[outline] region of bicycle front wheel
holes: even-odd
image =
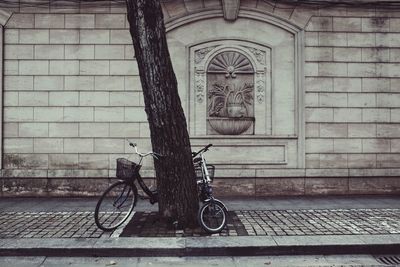
[[[135,185],[131,185],[123,181],[118,181],[110,186],[103,194],[99,200],[96,206],[95,213],[95,222],[97,226],[101,229],[105,231],[110,231],[115,229],[123,223],[131,214],[136,203],[138,194],[137,189]]]
[[[217,202],[215,202],[211,200],[203,205],[200,209],[198,215],[198,217],[199,223],[204,230],[209,233],[218,233],[222,231],[226,224],[226,215],[224,210],[224,206]]]

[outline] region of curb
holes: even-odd
[[[329,254],[391,254],[400,253],[400,235],[394,235],[322,236],[263,236],[229,237],[190,237],[168,238],[145,238],[137,237],[88,239],[84,238],[78,239],[0,239],[0,256],[31,256],[76,257],[80,256],[115,257],[139,257],[172,256],[176,257],[189,256],[252,256],[275,255],[306,255]]]

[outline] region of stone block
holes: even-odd
[[[94,114],[94,118],[96,122],[122,122],[124,119],[124,108],[120,107],[95,107]]]
[[[125,123],[111,123],[110,126],[110,137],[121,137],[125,138],[132,137],[140,137],[140,124],[138,123],[127,123],[123,122]]]
[[[121,28],[125,28],[125,19],[126,15],[122,14],[96,14],[95,17],[95,27],[98,28],[110,29]]]
[[[49,136],[52,137],[78,137],[79,125],[78,123],[49,123]]]
[[[335,108],[333,112],[334,120],[334,122],[361,122],[362,120],[362,110],[357,108]]]
[[[34,90],[41,91],[52,91],[63,90],[64,88],[64,77],[62,76],[35,76],[34,79]]]
[[[48,186],[48,196],[53,196],[76,197],[83,197],[94,196],[98,197],[100,194],[100,192],[104,192],[110,184],[108,179],[95,178],[97,179],[83,178],[71,179],[55,178],[48,178],[47,188]],[[74,178],[77,176],[71,176]]]
[[[352,33],[348,35],[347,45],[351,47],[375,47],[375,33]]]
[[[363,152],[368,153],[381,153],[390,152],[390,140],[384,139],[363,139],[362,142],[363,148]]]
[[[319,101],[320,107],[347,107],[348,104],[347,95],[346,93],[319,93]]]
[[[33,118],[34,122],[56,122],[63,121],[64,118],[63,109],[62,107],[34,107]]]
[[[341,168],[337,169],[331,168],[327,168],[329,169],[306,169],[306,177],[315,177],[319,178],[324,177],[348,177],[349,175],[349,171],[350,170]]]
[[[348,136],[348,129],[347,124],[339,123],[332,124],[330,123],[321,123],[319,127],[320,131],[320,137],[326,138],[324,137],[337,138],[344,138]]]
[[[390,32],[400,32],[400,18],[391,17],[390,19],[389,17]]]
[[[113,63],[108,61],[102,60],[86,60],[84,61],[80,61],[80,65],[79,72],[80,75],[109,75],[110,73],[110,64]]]
[[[255,181],[255,193],[256,197],[265,196],[275,196],[296,195],[304,195],[305,191],[304,182],[304,178],[257,178]]]
[[[27,177],[47,177],[45,171],[37,170],[6,170],[5,173],[7,178],[4,179],[3,188],[3,197],[13,197],[17,196],[21,197],[26,196],[46,196],[47,194],[46,186],[47,184],[46,178],[24,178]],[[18,179],[16,177],[24,177]]]
[[[385,48],[363,48],[362,51],[362,61],[365,62],[389,62],[390,58],[390,50]]]
[[[93,14],[65,14],[65,28],[83,29],[87,28],[88,29],[93,29],[95,26],[95,15]]]
[[[13,59],[23,60],[24,59],[33,59],[34,52],[33,45],[5,45],[4,48],[4,58],[12,60]]]
[[[18,97],[19,99],[19,94],[18,92],[14,92],[10,91],[11,92],[4,92],[3,95],[3,105],[6,106],[19,106],[19,102]]]
[[[334,152],[333,141],[335,140],[331,139],[318,139],[314,138],[316,139],[307,139],[306,141],[306,145],[305,147],[306,153],[330,153]]]
[[[31,138],[4,138],[3,143],[3,152],[7,154],[8,153],[33,153],[34,151],[33,139]]]
[[[400,153],[400,139],[392,139],[391,142],[391,152],[396,153]]]
[[[349,188],[348,182],[348,178],[306,178],[305,181],[305,194],[310,195],[339,195],[348,194]]]
[[[137,63],[135,60],[123,60],[125,61],[113,60],[115,61],[110,61],[110,74],[113,75],[138,75],[139,73]]]
[[[19,123],[3,123],[3,136],[7,138],[8,137],[18,137],[18,133]]]
[[[362,57],[361,48],[350,48],[338,47],[333,49],[333,61],[342,62],[360,62]]]
[[[348,167],[351,168],[375,168],[376,166],[376,154],[368,154],[362,153],[364,154],[349,154],[348,157]]]
[[[392,153],[394,154],[378,154],[377,157],[377,167],[380,168],[399,168],[400,166],[400,159],[399,161],[400,154],[396,154]]]
[[[125,148],[125,140],[121,138],[122,139],[95,139],[94,144],[94,152],[97,153],[124,153]]]
[[[33,90],[33,76],[5,76],[4,79],[4,90],[16,91],[20,90],[25,91]]]
[[[400,124],[378,124],[377,127],[377,136],[380,137],[396,138],[400,137]]]
[[[334,152],[337,153],[359,153],[363,151],[362,142],[364,140],[358,139],[335,139],[333,140],[334,144]]]
[[[362,18],[362,31],[365,32],[387,32],[391,29],[389,27],[390,23],[390,19],[389,18],[381,17],[373,17],[371,18]]]
[[[22,75],[48,75],[49,73],[49,62],[45,60],[40,60],[28,61],[23,60],[19,61],[19,74]]]
[[[123,45],[96,45],[95,48],[95,59],[124,59],[125,57],[125,46]]]
[[[50,92],[49,95],[49,105],[52,106],[78,106],[79,104],[79,93],[77,92]]]
[[[33,107],[5,107],[4,110],[4,117],[3,117],[5,122],[22,122],[33,121]]]
[[[396,63],[377,63],[376,66],[377,72],[377,76],[382,77],[392,77],[396,78],[400,77],[400,64]]]
[[[347,163],[348,155],[346,154],[321,154],[320,157],[320,168],[347,168]]]
[[[90,90],[94,90],[94,84],[95,78],[92,76],[66,76],[68,77],[64,77],[65,81],[65,90],[74,91]]]
[[[333,81],[333,87],[335,92],[360,92],[361,90],[361,79],[359,78],[334,78]]]
[[[132,38],[128,30],[110,30],[110,44],[121,44],[132,45]]]
[[[22,29],[20,30],[19,31],[19,43],[24,44],[48,44],[49,42],[49,30],[44,30],[46,29],[41,30],[31,29]]]
[[[318,74],[322,76],[336,76],[334,77],[340,76],[338,77],[342,76],[346,77],[347,75],[347,64],[345,63],[324,63],[324,62],[318,64]]]
[[[358,178],[349,178],[349,188],[350,194],[383,194],[381,193],[388,194],[398,194],[400,191],[400,179],[392,177],[369,177],[367,178],[363,177]]]
[[[253,170],[249,169],[239,169],[239,175],[235,173],[231,173],[233,174],[229,177],[248,177],[267,178],[293,178],[297,177],[301,178],[305,177],[305,170],[303,169],[256,169],[255,174],[253,174]]]
[[[137,92],[110,92],[110,105],[113,106],[139,106],[139,93]]]
[[[224,178],[223,179],[219,178],[215,178],[213,182],[213,186],[214,194],[217,197],[228,196],[254,196],[255,194],[255,179],[253,178],[234,179]]]
[[[317,32],[305,32],[305,45],[308,46],[318,46],[319,42],[319,33]]]
[[[332,78],[312,77],[307,77],[305,80],[305,90],[308,92],[320,92],[333,91],[333,80]]]
[[[5,154],[3,160],[3,168],[6,169],[47,169],[48,167],[48,155],[46,154]]]
[[[125,110],[124,118],[126,122],[147,122],[147,115],[143,107],[126,107]]]
[[[333,115],[333,109],[331,108],[307,108],[306,111],[306,122],[332,122],[334,118]]]
[[[376,94],[372,93],[349,93],[348,96],[348,107],[375,107],[376,105]]]
[[[373,109],[375,108],[370,108],[366,109],[362,109],[362,121],[365,122],[390,122],[390,109],[386,109],[382,108],[378,109],[379,108]]]
[[[143,138],[150,138],[150,131],[148,123],[140,123],[140,137]]]
[[[108,123],[80,123],[79,126],[79,136],[82,137],[109,137],[110,135],[110,124]]]
[[[80,95],[79,104],[81,106],[109,106],[110,104],[110,93],[108,92],[96,92],[86,91],[84,92],[80,92],[79,95]]]
[[[104,154],[79,154],[79,168],[84,169],[108,169],[109,164],[109,160],[108,155]]]
[[[306,163],[306,168],[320,168],[320,155],[318,154],[306,154],[305,165]]]
[[[392,62],[400,62],[400,49],[396,48],[390,48],[389,50],[388,48],[390,56],[389,61]]]
[[[400,109],[391,109],[390,112],[390,122],[396,123],[400,123]]]
[[[48,137],[49,135],[49,127],[47,123],[19,123],[19,129],[18,134],[19,132],[19,137]]]
[[[141,83],[140,78],[138,75],[136,76],[125,76],[125,90],[129,91],[133,90],[134,91],[142,91]]]
[[[203,3],[201,2],[188,0],[184,0],[186,9],[189,11],[187,12],[192,12],[194,11],[203,9]]]
[[[79,37],[79,32],[78,30],[64,29],[54,29],[50,30],[50,43],[53,44],[78,44],[80,40]]]
[[[13,13],[12,15],[5,26],[7,28],[26,28],[24,29],[30,28],[34,28],[34,23],[35,19],[34,14],[33,14]]]
[[[49,169],[74,169],[78,168],[78,154],[51,154],[47,157],[49,157]]]
[[[7,44],[18,44],[19,42],[19,31],[21,30],[15,29],[5,29],[4,34],[4,43]]]
[[[184,1],[180,0],[182,1],[178,1],[164,2],[163,7],[164,11],[168,13],[168,17],[172,17],[171,18],[175,17],[179,17],[184,16],[187,12]]]
[[[324,32],[328,31],[332,31],[333,26],[332,28],[333,22],[332,17],[312,17],[309,21],[308,25],[306,26],[306,30],[309,31],[320,31]]]
[[[80,65],[79,61],[75,60],[71,60],[55,61],[51,60],[50,63],[50,74],[53,75],[79,75]]]
[[[333,18],[333,31],[348,32],[360,32],[361,30],[361,18],[341,17],[337,17]]]
[[[34,153],[63,153],[63,145],[64,147],[63,139],[59,138],[35,138],[33,143],[34,147]]]
[[[376,33],[376,46],[387,47],[399,47],[400,45],[400,33]]]
[[[94,54],[95,48],[94,50],[94,45],[66,45],[65,48],[65,58],[68,59],[94,59]]]
[[[377,94],[377,106],[380,107],[400,107],[400,94],[394,93],[379,93],[381,94]]]
[[[318,38],[319,40],[319,45],[322,46],[327,46],[346,47],[347,45],[347,34],[345,33],[335,33],[323,32],[319,32]],[[351,37],[348,38],[351,39]]]
[[[306,77],[309,76],[318,76],[318,68],[319,64],[318,63],[314,63],[306,62],[305,64],[304,73]]]
[[[348,63],[348,74],[349,76],[358,77],[375,77],[377,74],[377,65],[373,63]]]
[[[332,48],[326,47],[306,47],[305,50],[305,57],[306,61],[332,61],[333,59],[333,57]]]
[[[64,28],[64,22],[65,18],[63,14],[35,14],[35,28],[42,28],[46,29],[51,28]]]
[[[94,140],[91,138],[65,138],[64,141],[64,153],[93,153],[94,151]]]
[[[305,130],[306,134],[306,137],[320,137],[319,124],[317,123],[307,123],[306,126]]]
[[[87,122],[94,121],[94,108],[92,107],[65,107],[64,110],[64,121],[69,122]]]
[[[80,43],[83,44],[108,44],[110,41],[110,31],[108,30],[80,30]]]
[[[376,137],[376,125],[374,124],[349,124],[348,127],[348,136],[351,137],[367,138],[368,137]]]
[[[21,73],[19,73],[19,62],[16,60],[4,60],[4,75],[21,75]]]
[[[365,92],[389,92],[390,90],[390,79],[384,78],[363,78],[362,81],[362,91]]]
[[[135,58],[135,54],[134,50],[133,45],[125,45],[125,52],[124,56],[125,56],[124,58],[128,60],[133,59]]]
[[[64,59],[64,46],[60,45],[36,45],[35,48],[35,59]]]
[[[29,91],[27,92],[19,92],[18,103],[22,106],[48,106],[49,104],[49,93],[47,92],[33,92]]]
[[[94,82],[94,88],[95,90],[114,91],[123,91],[125,87],[125,80],[123,76],[96,76]]]

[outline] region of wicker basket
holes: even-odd
[[[139,170],[141,166],[135,163],[124,158],[118,158],[117,161],[117,167],[116,174],[117,178],[121,179],[126,180],[134,178],[138,175]]]
[[[201,166],[196,166],[195,169],[196,177],[197,181],[199,181],[203,179],[203,174]],[[216,166],[207,164],[207,168],[211,181],[213,181],[215,172],[215,167]]]

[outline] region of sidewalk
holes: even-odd
[[[0,255],[49,256],[182,256],[281,255],[344,254],[377,254],[400,253],[400,197],[389,196],[330,197],[303,197],[252,199],[222,199],[230,211],[227,228],[218,235],[210,236],[200,230],[180,230],[162,229],[156,222],[155,215],[158,206],[152,206],[145,201],[139,200],[136,213],[129,222],[116,231],[104,233],[95,226],[93,217],[94,209],[97,199],[82,199],[60,198],[56,199],[4,198],[0,200]]]

